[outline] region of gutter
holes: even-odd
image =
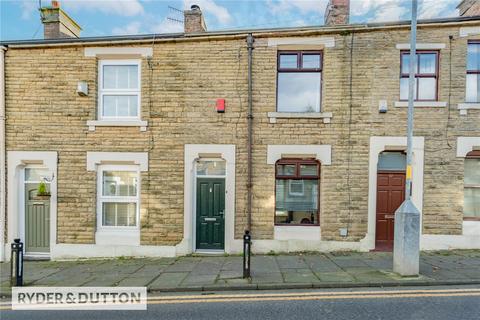
[[[252,199],[253,177],[253,161],[252,157],[253,141],[253,108],[252,85],[252,71],[253,45],[254,39],[253,34],[249,33],[246,38],[248,51],[248,113],[247,117],[248,125],[247,153],[247,166],[248,164],[247,173],[247,231],[251,233],[252,217]]]
[[[286,36],[310,36],[324,34],[337,34],[345,31],[366,32],[380,30],[403,29],[409,29],[410,21],[403,21],[393,23],[358,24],[329,27],[322,26],[302,27],[294,27],[248,30],[231,30],[189,34],[179,33],[118,36],[94,37],[41,40],[23,40],[1,41],[0,46],[7,46],[10,48],[23,48],[46,47],[100,45],[131,44],[151,44],[154,38],[156,43],[161,42],[204,41],[230,39],[242,39],[249,34],[253,34],[257,38],[279,37]],[[480,16],[450,19],[440,19],[419,21],[419,28],[433,28],[437,27],[478,25],[480,22]]]
[[[5,98],[5,52],[7,48],[3,46],[0,46],[0,261],[5,261],[5,241],[6,233],[5,235],[6,211],[6,145],[5,122],[6,109]]]

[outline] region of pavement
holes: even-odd
[[[25,261],[24,270],[25,286],[146,286],[150,292],[168,292],[282,289],[329,288],[445,285],[480,284],[480,250],[452,250],[435,252],[421,252],[420,277],[403,278],[392,272],[392,254],[384,252],[371,252],[365,253],[351,252],[290,254],[268,255],[253,255],[251,262],[251,279],[242,279],[242,256],[192,256],[172,258],[145,258],[139,259],[127,258],[95,260],[57,261]],[[11,290],[9,286],[10,263],[0,263],[0,296],[9,296]]]

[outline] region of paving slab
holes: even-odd
[[[252,270],[251,279],[252,277],[252,283],[283,283],[284,281],[282,274],[283,273],[277,272],[261,273]]]
[[[341,282],[339,283],[348,282],[353,282],[356,280],[351,275],[345,272],[341,271],[342,272],[316,272],[315,275],[319,278],[321,282]]]
[[[165,272],[167,273],[163,273],[152,282],[150,283],[148,287],[152,290],[160,289],[165,288],[171,288],[178,287],[183,280],[187,277],[189,273],[187,272]]]
[[[149,276],[137,276],[127,277],[122,280],[118,282],[118,286],[135,287],[141,287],[146,286],[152,282],[158,276],[156,275],[153,275]]]
[[[393,269],[393,258],[367,258],[369,259],[364,259],[362,260],[367,266],[378,269]]]
[[[351,274],[355,280],[356,281],[362,283],[373,283],[386,282],[390,282],[394,279],[387,274],[381,271],[375,270],[372,271],[362,272]]]
[[[264,273],[275,272],[280,273],[280,269],[277,263],[275,256],[252,256],[251,259],[251,270],[254,270],[260,273]]]
[[[283,268],[282,273],[284,280],[285,283],[313,283],[320,282],[320,281],[313,272],[309,269],[284,269]]]
[[[291,256],[277,256],[276,259],[277,263],[281,270],[282,269],[303,269],[308,268],[303,258],[303,256],[297,256],[293,255]]]
[[[132,275],[136,277],[148,276],[152,275],[156,276],[163,272],[168,267],[165,265],[155,265],[147,264],[142,267],[134,272]]]
[[[364,267],[368,266],[365,262],[360,259],[348,257],[331,257],[331,260],[340,267],[342,268],[357,267]]]
[[[190,273],[180,284],[179,286],[183,287],[196,286],[210,285],[214,285],[218,275],[216,274],[198,274]]]
[[[241,271],[237,271],[223,270],[219,272],[218,277],[220,279],[224,279],[224,280],[228,279],[232,279],[241,278],[243,275],[243,270]]]
[[[312,271],[317,272],[330,272],[341,271],[341,268],[330,260],[330,259],[323,255],[310,255],[304,257],[304,260],[306,264]]]
[[[168,272],[191,272],[195,267],[201,260],[201,258],[197,257],[183,257],[185,258],[180,258],[174,263],[168,266],[166,270]]]
[[[223,258],[204,258],[196,264],[192,270],[191,269],[192,274],[201,275],[210,275],[215,274],[215,275],[219,273],[224,263],[225,259]]]
[[[234,271],[243,272],[243,257],[233,256],[229,257],[226,257],[224,263],[221,268],[222,271]]]
[[[359,253],[351,252],[266,255],[252,255],[251,279],[243,279],[242,256],[193,256],[174,258],[115,259],[70,261],[25,261],[25,285],[41,286],[148,286],[150,290],[170,291],[198,291],[213,290],[274,289],[325,287],[348,287],[371,286],[453,284],[480,284],[480,250],[455,250],[438,252],[422,252],[420,263],[420,276],[403,278],[392,272],[392,253],[375,252]],[[10,268],[9,263],[0,263],[0,294],[8,294],[12,291],[9,286]]]

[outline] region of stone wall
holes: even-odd
[[[237,149],[236,170],[236,237],[240,238],[246,225],[247,53],[245,38],[233,38],[171,41],[156,40],[152,62],[142,59],[142,120],[148,120],[147,131],[141,132],[138,127],[97,127],[95,131],[89,131],[85,121],[96,119],[97,59],[84,56],[84,46],[23,48],[9,48],[6,55],[7,151],[58,151],[58,243],[95,243],[96,173],[86,171],[86,152],[91,151],[149,152],[149,171],[142,173],[141,200],[141,243],[152,245],[175,245],[183,238],[184,144],[235,144]],[[321,167],[321,206],[320,221],[323,240],[359,241],[367,232],[369,136],[404,136],[406,131],[406,108],[395,108],[393,102],[399,100],[400,51],[394,45],[409,42],[409,29],[403,28],[335,33],[335,47],[324,49],[322,100],[322,111],[334,113],[330,124],[318,119],[278,119],[276,124],[270,123],[266,113],[276,111],[276,70],[277,48],[269,46],[266,37],[256,37],[253,61],[254,142],[253,232],[256,239],[273,239],[275,167],[266,163],[268,144],[332,144],[332,165]],[[463,193],[463,160],[455,157],[457,136],[480,136],[480,110],[469,110],[466,116],[459,115],[456,104],[464,102],[467,39],[459,37],[459,25],[440,27],[419,26],[418,42],[446,44],[440,55],[439,101],[449,102],[448,107],[415,108],[415,136],[425,136],[423,232],[430,234],[461,234]],[[82,97],[74,93],[78,80],[87,80],[90,95]],[[216,98],[226,98],[226,113],[220,114],[215,111]],[[378,100],[388,100],[388,111],[385,115],[378,112]],[[350,228],[348,238],[340,238],[338,230],[341,226]]]

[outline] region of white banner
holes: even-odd
[[[147,287],[12,287],[12,310],[147,310]]]

